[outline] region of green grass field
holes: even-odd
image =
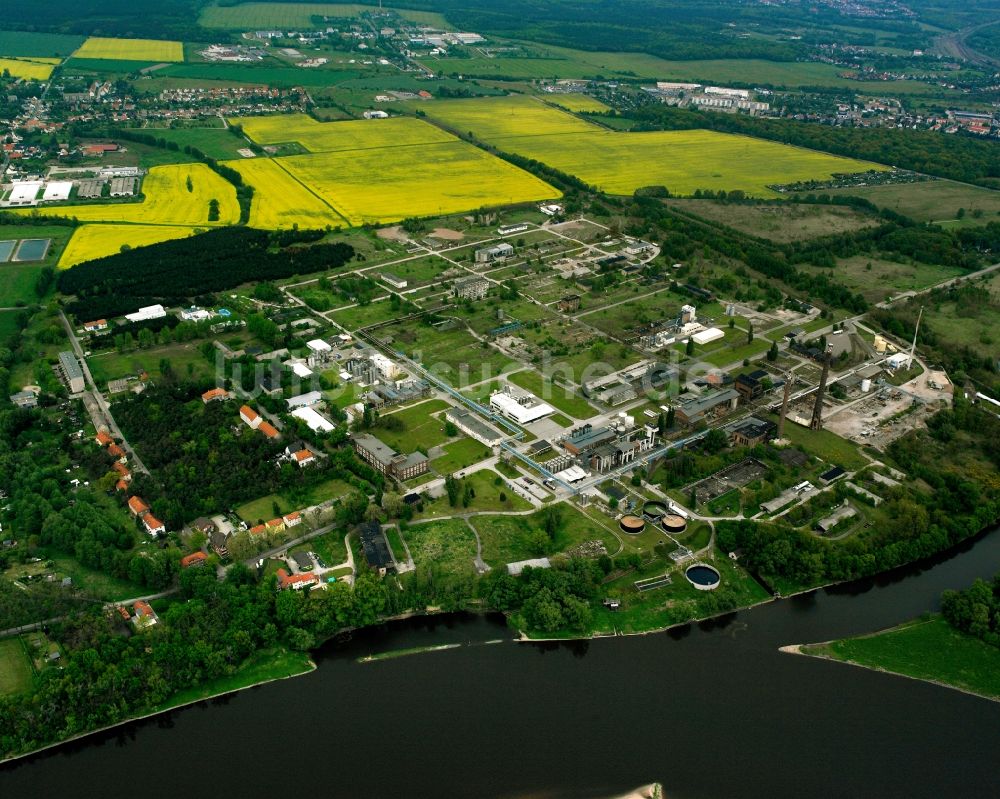
[[[45,33],[36,33],[21,31],[0,31],[0,56],[13,57],[65,57],[76,51],[83,43],[86,37],[80,36]]]
[[[462,438],[443,446],[444,454],[431,462],[431,468],[443,475],[450,474],[483,460],[492,455],[492,450],[476,440],[469,438]]]
[[[114,577],[101,571],[84,566],[71,557],[59,555],[51,558],[58,573],[71,577],[75,586],[85,591],[92,596],[107,601],[118,601],[147,594],[149,590],[142,585]]]
[[[467,131],[502,150],[536,159],[613,194],[629,194],[641,186],[664,185],[674,194],[692,194],[696,189],[741,190],[752,196],[777,197],[767,186],[800,180],[829,178],[834,173],[860,172],[879,168],[878,165],[748,137],[697,130],[624,133],[605,130],[545,104],[533,97],[515,97],[441,101],[427,108],[428,115],[459,131]]]
[[[175,374],[186,376],[190,367],[194,376],[207,376],[212,372],[213,364],[204,358],[196,343],[176,343],[143,350],[121,353],[111,350],[88,357],[88,363],[95,381],[103,387],[109,381],[146,371],[152,376],[157,377],[161,375],[161,362],[167,360]]]
[[[829,431],[824,430],[814,431],[793,423],[785,423],[783,436],[794,445],[830,464],[841,466],[848,470],[858,470],[870,462],[861,455],[856,445]],[[777,421],[777,416],[770,415],[771,421]]]
[[[964,270],[954,267],[919,263],[907,264],[860,255],[838,260],[836,269],[832,271],[824,267],[813,267],[808,270],[828,275],[851,290],[862,294],[869,302],[876,303],[904,291],[924,289],[963,274]]]
[[[32,667],[19,637],[0,639],[0,696],[11,696],[30,689],[32,677]]]
[[[475,536],[463,519],[443,519],[419,524],[412,524],[402,532],[418,571],[432,571],[437,574],[470,576],[474,574],[474,561],[476,554]]]
[[[202,127],[193,127],[189,128],[165,129],[150,129],[143,131],[157,138],[162,138],[167,141],[177,143],[182,149],[188,145],[200,150],[210,158],[218,160],[234,159],[241,158],[237,150],[246,146],[246,142],[226,129]]]
[[[320,483],[309,489],[303,497],[294,498],[278,494],[269,494],[244,504],[235,510],[238,516],[249,523],[256,523],[261,520],[268,520],[275,517],[274,502],[278,504],[282,515],[332,498],[340,498],[346,496],[356,489],[344,482],[335,478]]]
[[[828,190],[829,194],[834,195],[863,197],[881,207],[887,208],[922,222],[947,222],[956,220],[959,209],[966,209],[962,224],[984,224],[994,221],[1000,221],[1000,192],[988,189],[946,180],[931,180],[915,183]]]
[[[552,540],[542,531],[538,513],[525,516],[475,516],[470,520],[479,534],[483,547],[482,557],[491,567],[498,568],[507,563],[532,558],[557,554],[584,542],[595,540],[602,540],[609,552],[615,552],[619,546],[617,537],[592,519],[569,506],[561,506],[563,517],[562,528]]]
[[[865,637],[838,640],[830,643],[802,647],[805,653],[829,657],[873,669],[941,683],[992,698],[1000,698],[1000,649],[952,628],[940,615],[917,620]]]
[[[447,409],[449,404],[441,400],[432,399],[403,409],[382,413],[379,424],[370,432],[398,452],[409,453],[420,447],[428,449],[446,442],[449,438],[444,432],[444,421],[431,415]],[[404,426],[398,430],[386,426],[386,419],[392,418]]]
[[[572,389],[568,389],[554,383],[532,369],[510,374],[507,379],[511,382],[529,391],[571,417],[582,420],[589,418],[597,413],[596,409],[580,395],[573,393]]]
[[[498,485],[496,481],[499,475],[492,470],[482,469],[462,478],[463,483],[469,483],[475,494],[467,507],[459,506],[454,508],[450,505],[446,495],[436,499],[424,499],[423,504],[424,510],[416,515],[414,519],[422,519],[449,516],[459,513],[482,512],[506,512],[530,510],[531,506],[527,501],[518,496],[502,482]],[[505,498],[500,500],[501,495]]]

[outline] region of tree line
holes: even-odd
[[[162,243],[86,262],[59,273],[58,288],[61,293],[76,296],[66,308],[79,318],[115,317],[150,303],[176,304],[192,297],[228,289],[247,282],[278,279],[335,268],[347,263],[354,255],[354,249],[345,243],[303,245],[318,241],[325,234],[321,231],[284,231],[277,233],[233,227],[210,231],[199,236]]]

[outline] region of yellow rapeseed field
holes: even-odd
[[[601,113],[609,110],[609,107],[600,101],[588,95],[576,93],[568,93],[566,94],[554,94],[544,97],[548,102],[570,111],[575,112],[586,112]]]
[[[482,206],[509,204],[557,198],[560,192],[532,175],[467,143],[454,139],[446,143],[407,147],[390,147],[287,157],[278,160],[285,169],[326,201],[353,224],[394,222],[408,217],[437,215],[472,210]]]
[[[84,205],[55,205],[32,209],[20,209],[17,213],[72,217],[87,222],[124,222],[140,224],[175,225],[189,226],[194,225],[223,226],[237,223],[240,215],[235,188],[206,165],[197,163],[156,166],[152,168],[143,180],[141,189],[146,198],[141,202],[100,203]],[[218,199],[220,215],[217,221],[209,222],[209,201]],[[189,178],[192,187],[189,192],[187,185]]]
[[[322,123],[302,114],[256,117],[229,120],[233,124],[239,124],[250,138],[261,145],[296,142],[310,152],[330,152],[385,147],[398,147],[450,141],[454,138],[430,124],[421,120],[407,117],[384,119],[339,121]]]
[[[536,159],[610,193],[627,194],[642,186],[663,185],[676,194],[690,194],[699,189],[742,191],[753,196],[778,197],[767,185],[828,178],[835,173],[853,173],[886,167],[749,137],[701,130],[667,131],[633,133],[609,131],[572,116],[530,97],[497,98],[442,101],[427,105],[427,113],[448,125],[472,132],[479,138],[503,150]]]
[[[280,160],[255,158],[222,162],[227,166],[239,172],[246,183],[254,188],[249,225],[256,228],[269,229],[291,228],[294,224],[303,229],[321,229],[327,226],[343,226],[347,221],[278,165]]]
[[[77,58],[83,58],[113,60],[126,60],[160,62],[184,62],[183,46],[181,42],[144,39],[123,39],[96,37],[89,37],[73,56]]]
[[[86,261],[116,254],[126,245],[133,249],[193,235],[201,230],[191,227],[114,224],[87,224],[77,228],[60,258],[59,268],[65,269]]]
[[[7,71],[12,77],[30,80],[43,81],[48,80],[54,68],[54,64],[48,59],[32,59],[8,58],[0,57],[0,75]],[[53,59],[53,63],[58,63],[60,59]]]

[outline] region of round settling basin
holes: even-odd
[[[694,587],[698,590],[706,591],[713,590],[720,584],[721,578],[720,573],[713,567],[703,563],[699,563],[688,567],[685,571],[685,576]]]
[[[658,519],[667,513],[667,508],[665,504],[658,502],[653,501],[645,503],[643,507],[643,516],[648,519],[653,520]]]
[[[640,517],[632,515],[626,515],[619,520],[619,524],[622,531],[630,535],[637,535],[642,532],[645,526],[645,521]]]
[[[661,521],[661,525],[666,532],[673,534],[681,534],[686,530],[687,520],[682,516],[674,514],[663,515]]]

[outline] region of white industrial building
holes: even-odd
[[[154,305],[143,307],[130,314],[126,314],[125,317],[129,322],[135,322],[146,321],[166,317],[166,311],[161,304]]]
[[[333,348],[327,342],[320,339],[314,339],[306,342],[306,346],[309,351],[308,362],[308,366],[312,367],[325,364],[331,357]]]
[[[12,185],[12,191],[5,204],[11,206],[35,205],[38,193],[45,184],[40,181],[15,181]]]
[[[73,186],[73,181],[55,181],[47,184],[42,197],[42,201],[50,202],[61,201],[65,201],[69,199]]]
[[[299,362],[294,362],[289,365],[293,373],[300,378],[310,378],[314,373],[305,363]]]
[[[475,251],[474,259],[476,263],[490,263],[496,261],[502,261],[514,255],[514,247],[510,244],[505,242],[494,246],[482,248]]]
[[[691,338],[696,345],[702,345],[716,341],[725,337],[724,331],[714,327],[703,330],[692,335]]]
[[[894,370],[907,367],[909,362],[909,355],[905,353],[900,352],[892,355],[886,360],[886,366],[889,368]]]
[[[373,353],[369,359],[376,369],[380,378],[384,380],[394,380],[402,374],[402,371],[397,364],[380,353]]]
[[[311,407],[301,407],[291,411],[291,415],[305,422],[309,428],[315,432],[330,432],[335,429],[335,425],[329,420]]]
[[[492,409],[501,413],[521,425],[531,423],[547,416],[555,412],[553,407],[535,398],[529,394],[520,398],[516,398],[505,392],[499,391],[492,394],[490,398],[490,405]]]
[[[311,406],[319,403],[323,398],[321,391],[312,391],[288,398],[286,402],[290,410]]]

